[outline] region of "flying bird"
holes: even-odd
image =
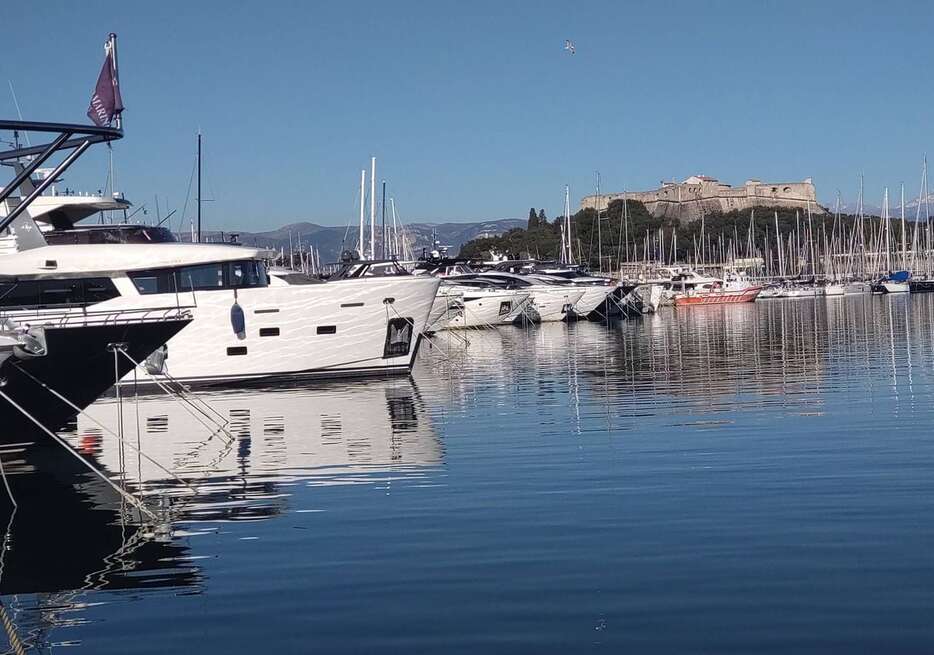
[[[575,54],[575,47],[571,40],[565,40],[564,49],[570,53],[571,55]]]

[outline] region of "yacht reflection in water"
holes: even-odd
[[[445,382],[436,389],[452,407],[486,401],[492,392],[511,402],[511,388],[536,388],[536,403],[570,403],[578,420],[582,409],[614,419],[614,427],[634,427],[645,417],[679,413],[731,413],[778,403],[795,412],[821,412],[830,393],[846,379],[868,384],[879,370],[889,375],[891,393],[910,393],[914,382],[930,379],[934,364],[934,297],[876,297],[867,295],[714,306],[682,311],[669,307],[656,314],[608,325],[594,323],[550,324],[469,335],[469,342],[439,335],[420,355],[424,363],[413,372],[417,379],[427,375]]]
[[[77,620],[76,613],[92,600],[86,592],[134,589],[175,589],[197,594],[203,579],[196,565],[198,557],[185,537],[208,529],[218,521],[267,519],[289,510],[289,486],[375,483],[386,478],[416,477],[442,463],[443,451],[413,381],[407,378],[310,384],[285,388],[200,392],[182,402],[164,395],[123,398],[124,446],[117,438],[117,402],[113,399],[96,402],[66,438],[82,456],[120,486],[142,498],[159,519],[148,520],[113,489],[58,446],[9,447],[0,454],[17,508],[13,510],[5,489],[0,484],[0,531],[5,528],[0,573],[0,619],[14,653],[50,646],[49,630]],[[146,458],[125,444],[138,442]]]

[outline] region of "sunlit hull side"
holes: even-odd
[[[583,291],[562,286],[553,287],[529,287],[531,294],[531,310],[527,315],[535,322],[548,322],[564,320],[568,313],[573,311],[574,306],[583,295]]]
[[[822,289],[822,295],[829,297],[837,297],[845,295],[845,286],[842,284],[826,284]]]
[[[169,341],[163,373],[189,385],[227,384],[296,377],[327,378],[354,375],[379,375],[409,372],[440,282],[434,278],[402,277],[373,277],[304,285],[280,285],[237,289],[236,303],[243,309],[245,331],[235,334],[230,316],[235,299],[233,289],[201,291],[173,294],[133,295],[132,282],[126,278],[114,278],[124,295],[92,306],[97,310],[129,309],[144,303],[149,306],[189,306],[194,320],[188,328]],[[150,376],[140,373],[139,382],[149,382]],[[123,383],[133,383],[132,373],[124,378]],[[152,375],[153,380],[165,380],[163,374]]]
[[[474,290],[465,288],[463,298],[463,310],[461,314],[452,318],[449,322],[449,329],[457,329],[483,327],[512,323],[528,307],[530,294],[518,291],[500,291]]]
[[[608,295],[613,291],[614,287],[610,286],[589,286],[585,287],[576,287],[584,292],[581,297],[575,304],[573,308],[573,313],[580,317],[586,317],[600,307],[605,301]]]
[[[438,332],[448,328],[451,320],[463,313],[463,290],[442,284],[439,288],[426,324],[426,331],[430,333]]]
[[[882,288],[882,293],[890,294],[907,293],[910,291],[910,284],[907,282],[884,282],[880,285]]]
[[[733,304],[754,302],[761,291],[761,287],[752,287],[743,290],[735,291],[715,291],[692,295],[679,295],[675,297],[675,303],[676,307],[689,306],[723,304]]]

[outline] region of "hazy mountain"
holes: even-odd
[[[356,248],[357,226],[324,226],[308,222],[299,222],[268,231],[258,232],[238,231],[240,243],[284,250],[288,253],[291,238],[292,247],[312,245],[319,251],[323,262],[334,262],[339,260],[341,251]],[[467,223],[414,223],[405,225],[404,230],[412,251],[416,256],[421,254],[423,248],[431,249],[436,241],[449,248],[449,253],[454,255],[465,242],[483,236],[495,236],[517,227],[525,227],[527,220],[513,219],[500,219],[490,221]],[[217,241],[229,239],[231,233],[205,232],[204,241]],[[378,253],[381,245],[381,235],[378,226],[376,238]]]

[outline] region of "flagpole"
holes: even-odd
[[[108,46],[110,57],[112,75],[115,87],[119,87],[118,67],[117,58],[116,33],[110,32],[108,40]],[[114,199],[115,190],[114,167],[112,143],[108,142],[110,174],[110,198]],[[121,113],[117,113],[114,122],[117,129],[122,131],[122,120]]]
[[[109,35],[109,40],[108,42],[111,55],[112,73],[115,86],[119,87],[118,61],[117,58],[117,47],[116,43],[117,35],[112,32]],[[123,130],[122,117],[122,112],[115,115],[115,127],[120,130]]]

